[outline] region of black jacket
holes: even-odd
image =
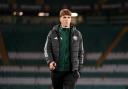
[[[71,65],[72,71],[77,70],[79,70],[81,65],[83,64],[84,54],[83,41],[81,33],[75,28],[77,27],[71,26],[71,37],[70,41],[71,39],[70,43],[71,41],[70,46],[70,51]],[[58,29],[60,25],[55,25],[51,31],[49,33],[47,37],[47,38],[44,49],[44,54],[46,61],[48,64],[53,61],[55,61],[57,64],[57,62],[59,59],[59,52],[60,54],[59,50],[60,40],[59,42],[60,38],[59,29]]]

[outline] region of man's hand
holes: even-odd
[[[54,70],[56,68],[56,64],[53,60],[49,65],[50,70]]]

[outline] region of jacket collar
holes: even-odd
[[[52,30],[54,30],[58,31],[60,29],[58,29],[60,26],[60,24],[56,25],[55,25]],[[76,29],[76,27],[72,25],[71,24],[71,28],[72,32]]]

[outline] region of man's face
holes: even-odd
[[[71,20],[71,16],[67,15],[62,16],[60,18],[60,22],[62,26],[66,27],[70,27]]]

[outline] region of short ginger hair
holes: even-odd
[[[62,9],[60,12],[60,17],[66,15],[72,16],[71,15],[71,11],[68,9]]]

